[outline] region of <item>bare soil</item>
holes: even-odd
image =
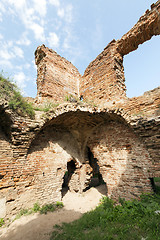
[[[67,192],[63,198],[64,208],[52,213],[47,213],[46,215],[42,215],[38,213],[26,216],[23,216],[19,219],[13,222],[7,227],[2,227],[0,230],[0,239],[3,240],[49,240],[55,224],[61,224],[65,222],[69,223],[81,217],[83,213],[84,213],[93,209],[99,204],[99,202],[103,195],[106,195],[107,191],[105,184],[95,188],[93,187],[87,191],[82,194]]]

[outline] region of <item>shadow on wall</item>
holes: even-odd
[[[99,168],[103,178],[107,185],[108,189],[108,195],[113,198],[118,199],[119,197],[129,199],[138,198],[141,193],[146,192],[152,192],[152,189],[150,179],[150,170],[152,163],[148,152],[144,145],[141,141],[134,133],[130,128],[122,123],[113,121],[108,125],[104,125],[95,129],[89,138],[88,143],[87,143],[94,155],[98,161]]]
[[[58,144],[61,148],[76,159],[77,158],[78,160],[79,156],[79,150],[78,145],[76,140],[68,129],[64,128],[61,126],[56,126],[52,125],[54,126],[49,126],[41,130],[37,136],[34,140],[31,145],[31,148],[29,149],[28,154],[31,154],[35,152],[36,151],[42,151],[45,153],[47,153],[47,149],[51,151],[52,151],[52,148],[54,148],[54,144]],[[53,152],[54,154],[54,149]]]
[[[91,168],[91,170],[87,176],[88,180],[87,185],[91,178],[90,187],[95,180],[91,176],[91,172],[99,177],[98,181],[98,185],[101,177],[107,185],[108,191],[108,195],[114,198],[123,197],[127,199],[138,197],[143,192],[152,192],[151,184],[149,179],[151,175],[149,171],[152,166],[151,160],[148,152],[141,140],[136,136],[131,128],[122,121],[115,118],[112,121],[111,118],[102,125],[99,125],[100,122],[104,122],[104,118],[100,117],[100,115],[93,115],[93,122],[91,122],[91,116],[89,116],[89,120],[86,124],[85,128],[81,128],[75,124],[75,129],[77,126],[77,131],[87,130],[88,125],[91,130],[87,132],[90,136],[86,145],[88,147],[87,151],[86,164],[82,164],[83,166],[88,164]],[[73,159],[79,159],[80,153],[78,142],[67,129],[69,129],[69,125],[65,128],[52,125],[48,126],[40,132],[34,141],[28,155],[28,164],[31,165],[33,164],[33,168],[38,168],[38,171],[35,170],[36,174],[41,174],[42,170],[44,173],[43,180],[37,181],[40,186],[41,190],[47,186],[54,197],[55,192],[59,194],[57,198],[61,199],[61,190],[64,179],[63,178],[66,171],[67,173],[67,163],[72,162]],[[81,183],[79,176],[74,167],[74,171],[69,174],[69,178],[75,181],[70,180],[67,184],[70,189],[71,182],[74,184],[73,189],[76,191]],[[85,124],[85,115],[81,118],[83,125]],[[67,125],[70,120],[65,119]],[[48,191],[48,189],[44,189],[44,191]],[[83,191],[86,185],[84,185]],[[48,197],[52,197],[49,194]]]

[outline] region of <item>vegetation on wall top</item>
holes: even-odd
[[[10,78],[5,78],[1,73],[0,76],[0,99],[4,99],[4,100],[8,101],[8,102],[10,109],[11,109],[19,114],[19,115],[24,116],[28,116],[33,119],[35,117],[35,113],[32,104],[25,101],[24,97],[21,95],[20,91],[16,85],[17,84],[12,83],[9,79]]]

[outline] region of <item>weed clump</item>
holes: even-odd
[[[28,115],[29,117],[33,119],[35,117],[35,113],[33,107],[31,103],[26,102],[24,98],[21,94],[16,84],[12,83],[11,83],[9,79],[3,77],[1,73],[0,76],[0,98],[3,99],[7,100],[9,104],[10,109],[17,112],[20,115],[24,116]]]
[[[62,202],[58,202],[55,204],[46,204],[43,206],[42,207],[40,210],[40,213],[43,214],[47,214],[47,212],[52,212],[59,208],[62,208],[64,206]]]
[[[35,203],[33,207],[33,211],[36,212],[40,211],[40,205],[37,203]]]
[[[55,205],[51,204],[47,204],[41,207],[43,208],[40,209],[40,213],[43,214],[47,214],[47,212],[51,212],[55,211],[56,207],[55,209]]]
[[[40,212],[40,214],[47,214],[47,212],[52,212],[58,209],[63,207],[64,206],[62,202],[57,202],[54,204],[46,204],[41,207],[40,207],[39,203],[35,203],[33,207],[34,208],[26,209],[21,209],[19,213],[16,216],[14,220],[18,219],[22,216],[31,215],[29,214]]]
[[[2,227],[5,223],[3,218],[0,218],[0,227]]]
[[[55,108],[58,107],[59,103],[47,102],[46,102],[41,106],[34,107],[34,110],[39,111],[47,112],[52,111],[54,111]]]

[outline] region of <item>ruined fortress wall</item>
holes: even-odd
[[[148,117],[152,117],[153,118],[160,115],[160,87],[159,87],[152,90],[146,92],[141,96],[137,97],[129,98],[127,100],[120,104],[117,104],[117,107],[120,107],[124,109],[128,114],[136,116]]]
[[[57,128],[50,126],[40,132],[37,137],[34,141],[28,153],[27,160],[36,169],[35,176],[35,182],[37,190],[36,191],[36,199],[38,199],[40,203],[48,202],[61,201],[62,195],[61,191],[62,189],[63,180],[65,173],[67,170],[67,163],[75,158],[72,156],[77,156],[77,151],[78,151],[75,140],[71,134],[71,133],[66,130],[62,128]]]
[[[11,178],[12,176],[13,167],[12,169],[13,161],[13,152],[9,142],[7,138],[1,128],[0,129],[0,216],[1,218],[5,217],[6,213],[6,200],[7,202],[10,198],[9,193],[10,195],[10,193],[7,188],[9,188],[12,190],[13,190]]]
[[[93,153],[98,162],[103,179],[106,183],[108,191],[108,195],[116,199],[119,197],[130,199],[137,197],[143,192],[152,192],[149,178],[150,176],[150,169],[152,164],[151,159],[147,150],[143,143],[140,140],[128,126],[118,122],[113,122],[106,124],[96,128],[90,137],[88,143],[88,145]]]
[[[154,162],[152,171],[154,177],[159,177],[160,175],[160,140],[159,142],[160,136],[160,87],[159,87],[147,92],[146,92],[141,96],[128,99],[121,104],[119,104],[119,108],[120,106],[127,114],[132,116],[134,118],[132,119],[137,118],[136,123],[132,122],[134,131],[142,140],[146,146],[151,157],[152,157],[152,161]]]
[[[37,67],[37,94],[38,102],[46,101],[45,100],[47,96],[47,99],[51,98],[53,101],[58,102],[63,102],[66,96],[70,95],[78,96],[79,94],[79,82],[81,77],[77,69],[73,65],[73,64],[68,61],[60,56],[54,51],[42,45],[43,46],[38,47],[35,53],[35,60]]]
[[[68,186],[71,191],[82,192],[88,185],[91,179],[93,170],[89,163],[89,156],[87,152],[88,147],[98,161],[101,173],[108,189],[108,195],[114,198],[123,197],[130,199],[138,196],[143,192],[152,192],[149,177],[160,177],[160,108],[160,88],[155,89],[146,93],[142,96],[130,99],[126,98],[125,89],[123,63],[123,56],[136,49],[139,44],[149,39],[154,35],[159,34],[159,20],[160,0],[150,10],[146,12],[134,27],[118,41],[112,41],[104,50],[87,68],[82,79],[74,66],[56,53],[43,45],[37,48],[35,55],[38,73],[37,80],[37,96],[36,101],[40,103],[51,100],[58,102],[63,101],[66,95],[82,96],[87,100],[96,101],[99,107],[93,107],[82,102],[62,104],[53,111],[47,114],[45,119],[32,120],[18,116],[9,110],[6,103],[0,103],[0,218],[15,213],[22,208],[32,207],[34,203],[38,201],[42,204],[60,200],[64,174],[69,169],[71,173]],[[68,167],[71,162],[75,167],[73,172],[72,166]],[[107,103],[112,102],[109,109]]]
[[[146,147],[149,153],[152,160],[152,165],[150,165],[150,170],[152,174],[152,177],[159,177],[160,175],[160,132],[160,119],[159,115],[158,117],[148,119],[148,120],[141,117],[135,121],[138,123],[132,122],[131,121],[132,127],[136,135],[142,140]]]
[[[86,69],[80,84],[80,95],[83,95],[84,99],[93,101],[94,102],[99,103],[105,101],[112,101],[119,100],[126,97],[126,95],[125,91],[126,91],[124,74],[123,63],[123,59],[121,55],[117,52],[116,46],[116,42],[114,39],[104,50],[101,54],[99,54],[97,58],[93,61],[90,64]]]
[[[10,128],[11,132],[11,139],[7,138],[2,130],[0,136],[1,164],[0,168],[2,179],[0,179],[0,205],[7,216],[13,215],[23,208],[32,207],[35,202],[42,204],[60,200],[62,196],[61,192],[62,188],[64,174],[68,170],[67,165],[73,160],[75,164],[75,168],[73,172],[70,176],[70,180],[68,186],[71,191],[82,192],[89,184],[92,174],[92,168],[89,163],[89,156],[83,152],[89,147],[95,158],[97,158],[103,178],[107,185],[109,195],[115,198],[121,196],[129,199],[137,196],[143,192],[151,192],[151,186],[149,181],[149,177],[158,176],[160,167],[159,164],[159,155],[150,156],[149,152],[142,142],[144,142],[143,133],[148,140],[150,137],[146,135],[150,133],[151,153],[158,145],[158,141],[156,142],[152,139],[154,135],[152,132],[153,122],[150,123],[150,130],[145,131],[145,128],[137,122],[135,126],[132,126],[136,134],[128,126],[126,121],[121,117],[122,113],[116,109],[114,114],[112,110],[108,111],[87,107],[88,105],[76,104],[67,104],[59,106],[48,122],[44,123],[18,117],[13,119],[13,123]],[[156,162],[152,157],[157,157]]]
[[[137,49],[139,44],[141,44],[148,40],[150,40],[152,36],[160,34],[160,1],[156,1],[158,2],[156,4],[152,4],[150,12],[149,10],[146,11],[144,15],[140,17],[139,21],[133,26],[133,28],[124,35],[123,35],[121,39],[117,41],[117,48],[119,53],[123,56]]]
[[[141,44],[148,40],[150,40],[152,36],[160,34],[160,1],[156,2],[158,3],[152,5],[150,12],[148,9],[146,12],[139,20],[135,26],[119,40],[116,41],[114,40],[110,43],[108,45],[101,54],[99,54],[97,58],[90,63],[85,72],[80,85],[80,94],[84,96],[84,99],[92,101],[96,103],[105,105],[112,102],[123,102],[126,98],[126,92],[124,72],[123,61],[123,56],[137,49],[139,44]]]

